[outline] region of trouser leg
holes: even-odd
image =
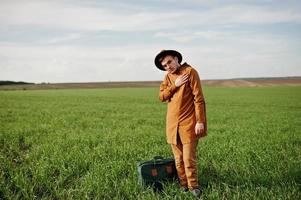
[[[171,145],[175,160],[177,172],[181,187],[187,187],[187,179],[185,171],[184,163],[183,158],[183,148],[182,143],[178,141],[177,144],[178,145],[172,144]]]
[[[199,187],[198,183],[197,164],[196,156],[196,152],[198,141],[194,141],[192,142],[187,144],[183,144],[182,148],[183,150],[183,160],[185,169],[185,173],[187,178],[188,188],[190,189],[194,189]]]

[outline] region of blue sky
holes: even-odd
[[[279,1],[275,0],[247,1],[204,1],[190,0],[182,1],[160,0],[148,1],[144,0],[102,1],[91,0],[85,1],[71,0],[0,0],[0,80],[7,80],[37,82],[88,82],[161,80],[165,73],[156,69],[153,63],[154,56],[162,49],[175,49],[181,52],[184,60],[197,69],[201,79],[210,79],[254,77],[301,76],[301,1]]]

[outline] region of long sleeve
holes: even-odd
[[[204,123],[206,120],[206,114],[205,101],[202,90],[201,86],[201,82],[197,72],[195,69],[193,69],[191,70],[190,81],[190,86],[192,90],[192,92],[194,96],[194,102],[196,117],[196,121],[200,123]]]
[[[163,102],[167,101],[168,100],[172,97],[175,92],[177,88],[175,84],[172,82],[168,80],[168,76],[166,75],[163,81],[160,86],[159,99]]]

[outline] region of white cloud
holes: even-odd
[[[154,34],[154,37],[159,38],[163,38],[170,39],[176,42],[183,43],[191,42],[191,41],[200,39],[203,40],[211,40],[209,41],[224,40],[230,38],[234,38],[237,33],[222,31],[200,31],[196,30],[198,31],[193,31],[187,32],[189,31],[177,32],[163,32],[161,31]]]
[[[54,37],[50,39],[47,41],[40,41],[40,43],[51,44],[57,44],[63,42],[68,42],[74,40],[79,39],[81,38],[81,34],[77,33],[72,33],[67,35],[66,35],[62,37]]]
[[[301,14],[297,8],[283,9],[276,8],[270,7],[251,6],[247,5],[239,5],[235,6],[226,6],[218,9],[216,13],[220,13],[218,18],[224,19],[222,20],[226,22],[247,23],[269,23],[292,22],[301,22]]]
[[[176,9],[176,6],[169,10],[162,8],[156,10],[154,6],[149,11],[141,2],[134,6],[135,0],[129,4],[124,0],[120,6],[110,6],[110,2],[106,2],[104,6],[99,6],[97,1],[70,3],[73,1],[14,1],[2,0],[0,8],[0,33],[8,33],[12,30],[21,32],[25,30],[33,39],[35,35],[41,36],[33,42],[26,40],[27,35],[17,34],[20,38],[6,36],[7,39],[0,40],[0,80],[19,80],[41,82],[103,81],[158,80],[162,78],[164,73],[156,69],[153,63],[154,56],[161,49],[177,49],[183,53],[184,60],[196,66],[200,73],[202,78],[229,78],[245,76],[274,76],[301,75],[299,49],[300,51],[300,39],[295,37],[291,38],[286,35],[279,36],[265,30],[257,31],[246,31],[240,30],[241,25],[288,23],[300,26],[301,20],[301,14],[298,7],[286,7],[282,8],[258,4],[226,3],[220,4],[215,2],[188,0],[192,7],[196,5],[195,9]],[[101,30],[109,30],[105,34],[115,33],[124,44],[112,46],[100,42],[114,38],[103,34]],[[119,31],[153,34],[154,38],[149,35],[137,42],[135,37],[120,35]],[[156,1],[159,7],[161,1]],[[196,8],[204,5],[202,9]],[[91,45],[94,40],[96,44]],[[175,4],[180,4],[179,0]]]
[[[6,79],[43,82],[114,81],[149,80],[161,80],[164,74],[155,67],[153,63],[154,56],[158,53],[161,47],[157,44],[141,44],[136,46],[132,45],[121,47],[88,47],[66,46],[24,46],[20,45],[0,44],[0,51],[1,59],[0,66],[0,80]],[[299,64],[301,60],[296,50],[293,46],[280,38],[274,37],[268,37],[264,38],[260,35],[245,35],[239,36],[229,37],[227,41],[198,45],[174,44],[165,46],[166,49],[178,49],[183,55],[183,61],[186,61],[196,67],[201,75],[202,79],[223,78],[267,76],[277,76],[300,75],[301,71]]]
[[[270,7],[262,7],[254,5],[230,5],[214,6],[209,9],[200,11],[196,10],[172,10],[168,12],[160,10],[156,11],[136,8],[132,10],[118,10],[108,7],[101,7],[76,4],[72,4],[65,1],[5,1],[1,3],[0,12],[0,24],[3,26],[38,26],[56,29],[91,31],[106,30],[135,30],[139,31],[148,30],[158,30],[171,28],[186,27],[193,25],[209,25],[213,23],[217,24],[242,23],[258,23],[301,22],[301,14],[298,8],[282,9]]]
[[[156,52],[152,52],[157,48],[153,46],[148,48],[144,48],[131,46],[121,48],[117,47],[113,48],[91,47],[57,46],[19,46],[6,44],[6,47],[1,43],[0,52],[1,57],[0,66],[1,73],[0,80],[19,80],[39,82],[46,82],[99,81],[119,81],[142,80],[160,80],[163,75],[155,67],[153,63],[153,58]]]
[[[121,10],[112,10],[108,8],[81,6],[74,4],[67,4],[62,2],[60,3],[56,1],[15,1],[11,2],[7,2],[1,5],[0,10],[0,24],[3,26],[26,26],[30,27],[37,26],[53,29],[74,30],[90,31],[109,30],[135,30],[136,28],[139,30],[150,30],[155,28],[158,29],[163,25],[170,28],[172,24],[168,25],[169,20],[179,15],[175,13],[160,13],[158,14],[150,12],[124,12]]]

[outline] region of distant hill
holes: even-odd
[[[137,81],[135,82],[97,82],[75,83],[46,83],[36,84],[21,82],[12,82],[15,84],[0,84],[0,90],[24,90],[47,89],[66,89],[89,88],[112,88],[135,87],[159,87],[161,82],[162,81]],[[257,87],[280,86],[301,86],[301,77],[280,77],[266,78],[246,78],[230,79],[208,80],[202,80],[202,85],[210,87]],[[9,82],[11,81],[0,81],[1,82]]]
[[[28,84],[32,84],[34,83],[23,82],[19,81],[21,82],[9,81],[0,81],[0,85],[23,85]]]
[[[251,87],[272,86],[301,86],[301,77],[270,77],[272,78],[263,77],[261,78],[240,78],[230,79],[210,80],[205,80],[204,79],[203,84],[208,86],[225,87]]]

